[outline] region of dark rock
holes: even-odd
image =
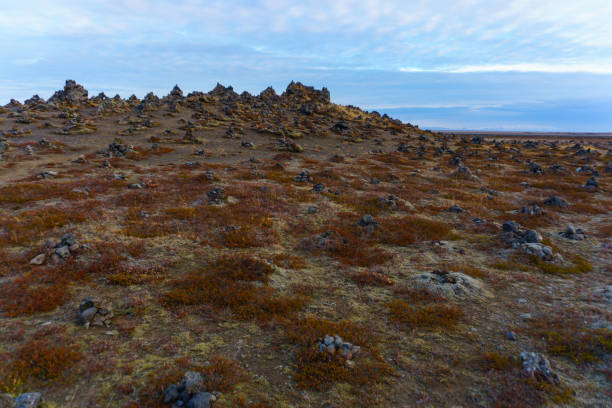
[[[538,243],[542,241],[542,236],[537,231],[533,230],[528,230],[523,234],[523,238],[525,242],[530,243]]]
[[[585,185],[586,188],[599,188],[599,181],[593,176],[587,180],[587,181]]]
[[[506,221],[502,226],[503,231],[506,232],[515,232],[513,233],[519,232],[519,229],[520,227],[518,223],[514,221]]]
[[[564,208],[569,206],[569,203],[564,199],[558,196],[552,196],[545,200],[543,204],[551,206],[556,206]]]
[[[373,230],[377,228],[378,224],[378,222],[374,221],[373,217],[369,214],[366,214],[359,220],[358,225],[365,228],[369,230]]]
[[[178,400],[180,394],[178,390],[178,387],[174,384],[172,384],[166,388],[164,392],[164,395],[163,402],[167,404],[172,403]]]
[[[543,169],[542,168],[538,163],[534,162],[530,163],[530,171],[535,174],[541,174],[543,173]]]
[[[222,187],[218,187],[211,190],[206,193],[206,194],[210,203],[219,203],[227,198],[227,195],[225,191]]]
[[[213,394],[206,392],[199,392],[194,394],[187,403],[185,408],[210,408],[212,402],[216,400]]]
[[[312,182],[313,180],[308,170],[303,170],[301,173],[296,176],[295,177],[295,181],[300,182]]]
[[[581,229],[577,229],[570,225],[565,231],[560,233],[560,235],[568,239],[575,240],[583,240],[587,237],[586,236],[585,232]]]
[[[512,331],[511,331],[506,334],[506,338],[511,341],[516,341],[517,339],[517,338],[516,334]]]
[[[464,210],[456,204],[454,204],[446,211],[453,213],[462,213]]]
[[[313,186],[313,191],[317,192],[321,192],[324,191],[324,185],[322,183],[318,183]]]

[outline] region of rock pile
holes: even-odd
[[[595,189],[599,188],[599,182],[595,176],[591,176],[587,181],[584,187],[588,189]]]
[[[206,193],[209,203],[214,204],[220,204],[223,200],[227,199],[227,195],[225,191],[222,187],[218,187],[211,190]]]
[[[558,196],[552,196],[547,199],[542,203],[549,206],[555,206],[559,207],[564,208],[569,206],[569,203],[564,199]]]
[[[376,222],[370,214],[366,214],[357,222],[358,226],[362,227],[368,231],[371,232],[375,230],[378,226],[378,222]]]
[[[119,141],[120,140],[116,139],[109,146],[106,153],[110,157],[124,157],[124,156],[132,151],[132,149]]]
[[[558,385],[560,382],[558,375],[552,371],[550,363],[546,357],[541,354],[533,352],[522,351],[520,355],[522,362],[524,375],[530,378],[534,378],[538,381],[543,381],[549,384],[553,384]]]
[[[203,378],[199,372],[188,371],[184,375],[181,381],[178,385],[172,384],[165,389],[163,396],[163,402],[166,404],[172,404],[173,407],[198,408],[209,408],[216,398],[212,393],[205,391]]]
[[[82,86],[78,84],[73,80],[66,80],[65,85],[63,90],[56,91],[52,97],[46,102],[57,105],[65,104],[69,104],[75,106],[88,102],[88,91]]]
[[[339,355],[348,360],[352,359],[355,355],[359,353],[360,347],[352,344],[348,342],[344,342],[342,338],[336,334],[337,335],[326,335],[322,338],[318,340],[317,344],[317,348],[319,352],[323,353],[327,353],[331,355]]]
[[[558,233],[562,236],[568,239],[575,240],[583,240],[587,237],[586,236],[585,232],[581,229],[572,227],[574,226],[569,225],[565,231]]]
[[[513,221],[507,221],[502,225],[502,229],[505,236],[506,241],[513,244],[514,247],[518,246],[523,243],[538,243],[542,242],[542,237],[540,233],[534,230],[524,230],[517,222]]]
[[[517,223],[513,221],[507,221],[502,225],[503,234],[503,238],[515,248],[521,248],[522,251],[529,255],[535,256],[539,259],[550,261],[556,260],[554,255],[551,247],[542,244],[542,237],[540,233],[535,230],[525,230]],[[556,258],[560,258],[559,254]]]
[[[79,321],[83,324],[85,328],[94,327],[110,327],[113,314],[112,310],[109,304],[101,302],[93,298],[87,297],[81,301],[78,310]]]
[[[533,206],[523,206],[520,211],[520,213],[525,214],[532,216],[541,215],[544,213],[542,209],[536,204],[531,205]]]
[[[303,170],[301,173],[296,176],[295,177],[295,181],[298,182],[312,182],[313,180],[308,170]]]
[[[82,247],[71,233],[68,233],[63,236],[59,242],[52,239],[47,240],[46,245],[47,253],[42,253],[30,260],[30,264],[35,265],[43,265],[47,259],[51,259],[52,262],[56,263],[62,260],[66,260],[75,254]]]

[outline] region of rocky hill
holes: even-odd
[[[0,107],[0,394],[0,407],[426,407],[521,407],[554,406],[599,407],[611,406],[612,300],[612,142],[608,139],[562,137],[530,139],[511,136],[436,134],[377,113],[331,103],[330,92],[292,82],[280,96],[270,87],[256,96],[217,84],[213,91],[184,93],[177,85],[167,96],[91,96],[84,87],[71,80],[46,101],[37,96]]]

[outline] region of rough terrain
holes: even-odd
[[[219,85],[209,93],[195,92],[186,95],[176,86],[168,96],[122,97],[93,96],[72,80],[47,101],[36,96],[22,103],[14,101],[0,108],[0,389],[0,407],[328,407],[526,407],[545,406],[612,407],[612,272],[612,140],[604,138],[525,137],[436,134],[371,111],[331,103],[329,92],[291,83],[280,96],[270,87],[256,97]]]

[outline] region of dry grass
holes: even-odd
[[[417,307],[413,306],[407,302],[400,300],[394,300],[387,305],[392,319],[397,322],[401,323],[412,329],[421,328],[441,328],[452,329],[460,320],[463,316],[463,313],[459,307],[453,305],[439,304],[431,304]]]

